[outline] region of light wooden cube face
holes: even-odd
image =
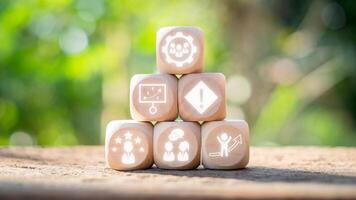
[[[130,85],[130,109],[131,115],[134,120],[141,121],[163,121],[174,120],[178,117],[177,94],[177,90],[178,80],[175,76],[167,74],[139,74],[132,77]]]
[[[203,67],[204,53],[204,36],[202,31],[200,28],[190,27],[165,27],[160,29],[157,33],[156,44],[156,58],[158,70],[162,73],[175,74],[186,74],[196,72],[201,72]]]
[[[193,169],[197,168],[200,164],[201,137],[200,132],[200,127],[198,123],[192,122],[161,122],[156,124],[154,128],[154,161],[157,167],[164,169]]]
[[[117,121],[112,121],[108,124],[106,129],[105,150],[106,163],[110,167],[117,170],[128,170],[145,169],[151,167],[153,163],[153,147],[152,143],[153,137],[153,128],[152,124],[143,122],[128,121],[124,121],[116,120]]]
[[[248,125],[245,121],[241,120],[232,120],[230,121],[217,121],[204,123],[202,126],[202,161],[205,168],[214,169],[237,169],[244,168],[248,164],[249,158],[249,130]]]
[[[179,114],[181,118],[185,121],[204,121],[223,120],[226,115],[226,107],[225,84],[225,76],[220,73],[197,73],[193,74],[185,75],[179,79],[178,88],[178,100]]]

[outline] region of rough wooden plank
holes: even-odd
[[[246,170],[221,171],[207,170],[201,168],[197,170],[181,171],[152,169],[129,172],[121,172],[112,170],[105,167],[103,147],[75,147],[73,148],[0,148],[0,199],[5,197],[22,198],[53,198],[57,197],[82,199],[111,198],[119,198],[128,199],[132,198],[149,199],[163,198],[178,199],[216,199],[243,198],[247,199],[256,198],[293,198],[298,199],[303,198],[307,199],[318,198],[356,198],[356,148],[289,147],[275,148],[254,147],[251,151],[251,162]]]

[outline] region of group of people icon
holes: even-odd
[[[189,53],[190,53],[190,46],[188,42],[180,43],[175,43],[174,40],[171,44],[170,42],[169,49],[169,54],[170,54],[176,58],[181,58],[185,55]]]
[[[176,158],[176,156],[173,151],[174,147],[173,143],[170,141],[169,141],[165,143],[165,151],[163,155],[163,160],[167,161],[168,162],[172,162],[176,160],[179,161],[188,161],[189,157],[188,150],[189,152],[189,143],[186,141],[180,142],[178,146],[179,150],[179,151]]]
[[[176,144],[178,140],[183,138],[184,134],[184,131],[181,129],[173,129],[170,134],[168,138],[170,139],[165,143],[164,147],[165,151],[163,155],[163,160],[167,162],[180,161],[182,162],[190,160],[189,159],[189,142],[185,141],[180,141],[178,147],[179,151],[176,155],[174,152],[175,142]]]

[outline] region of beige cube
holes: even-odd
[[[226,115],[225,75],[219,73],[198,73],[192,74],[185,75],[179,79],[178,86],[178,102],[179,114],[181,118],[185,121],[206,121],[223,120]]]
[[[200,124],[193,122],[186,122],[178,121],[176,122],[161,122],[155,125],[154,130],[154,161],[157,167],[164,169],[177,169],[181,170],[188,169],[193,169],[197,168],[200,164],[201,143]]]
[[[246,167],[249,161],[249,129],[248,125],[245,121],[241,120],[228,120],[222,121],[207,122],[202,125],[202,161],[205,168],[212,169],[238,169]]]
[[[133,76],[131,80],[130,87],[130,109],[131,115],[134,120],[141,121],[163,121],[174,120],[178,117],[177,94],[177,90],[178,80],[175,76],[167,74],[139,74]]]
[[[152,143],[153,137],[153,128],[152,124],[143,122],[139,122],[128,120],[116,120],[110,122],[107,126],[106,130],[105,147],[105,156],[107,165],[111,168],[118,170],[133,170],[150,168],[153,164],[153,147]]]
[[[204,35],[201,29],[196,27],[191,27],[183,26],[177,27],[166,27],[162,28],[157,32],[156,45],[156,59],[157,65],[159,72],[163,73],[174,74],[186,74],[196,72],[201,72],[203,67],[204,55]]]

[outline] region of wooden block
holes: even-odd
[[[111,168],[118,170],[130,170],[143,169],[150,168],[153,163],[153,148],[152,144],[153,136],[153,128],[152,124],[143,122],[138,122],[130,120],[116,120],[110,122],[107,126],[106,130],[105,149],[105,156],[107,165]]]
[[[244,168],[248,164],[249,160],[249,129],[248,125],[245,121],[241,120],[226,120],[224,121],[217,121],[204,123],[202,126],[202,161],[205,168],[214,169],[237,169]]]
[[[175,76],[167,74],[139,74],[133,76],[131,80],[130,87],[130,109],[131,115],[134,120],[141,121],[163,121],[174,120],[178,117],[177,94],[177,90],[178,80]]]
[[[178,122],[161,122],[155,125],[154,130],[154,161],[157,167],[164,169],[193,169],[197,168],[200,164],[201,141],[200,126],[198,123],[192,122],[184,122],[180,121]]]
[[[159,72],[163,73],[176,74],[186,74],[196,72],[201,72],[203,67],[204,55],[204,34],[200,28],[192,27],[183,27],[166,27],[162,28],[157,32],[156,45],[156,59],[157,65]]]
[[[197,73],[193,74],[185,75],[179,79],[178,86],[178,100],[179,114],[181,118],[185,121],[206,121],[223,120],[226,115],[226,107],[225,84],[225,76],[220,73]]]

